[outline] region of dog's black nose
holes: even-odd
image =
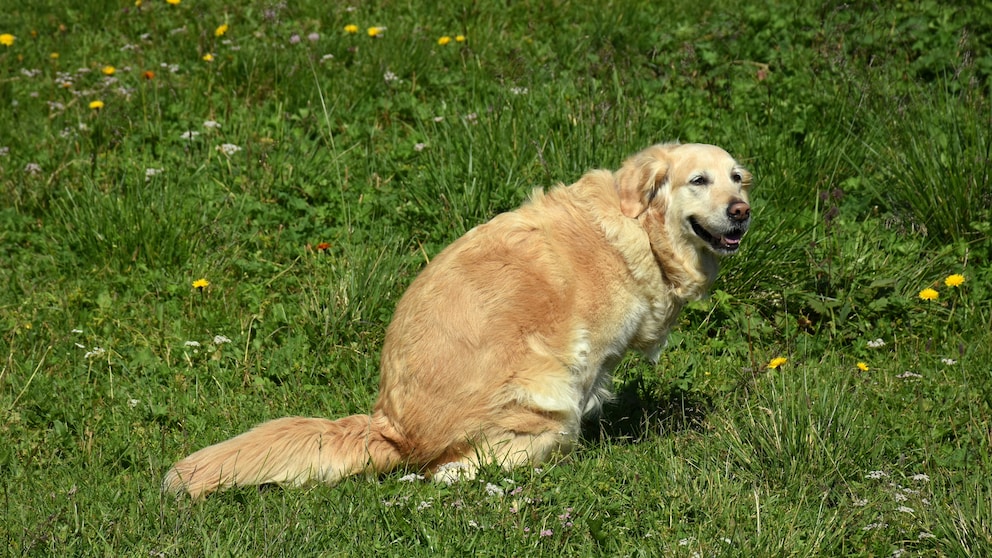
[[[742,200],[737,200],[728,205],[727,214],[730,219],[735,222],[742,222],[748,220],[750,216],[750,205]]]

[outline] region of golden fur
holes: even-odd
[[[496,463],[506,468],[541,462],[570,450],[578,438],[582,416],[598,411],[610,395],[610,373],[628,348],[641,351],[654,361],[685,302],[704,295],[717,274],[717,256],[734,252],[751,219],[748,198],[750,175],[722,148],[698,144],[664,144],[651,147],[629,158],[617,172],[592,170],[574,184],[534,193],[528,203],[473,229],[440,253],[416,278],[398,304],[382,350],[380,396],[370,415],[355,415],[336,420],[292,417],[270,421],[234,438],[203,449],[176,463],[164,479],[165,490],[199,497],[233,485],[332,483],[360,472],[385,472],[400,466],[414,467],[444,481],[473,476],[481,463]]]

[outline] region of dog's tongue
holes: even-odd
[[[730,236],[721,236],[720,241],[721,245],[728,248],[734,248],[739,247],[741,239],[741,235],[737,234],[734,234]]]

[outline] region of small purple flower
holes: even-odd
[[[553,535],[553,531],[550,529],[545,529],[540,532],[540,537],[549,537]]]
[[[320,37],[319,33],[313,32],[307,35],[307,37],[309,41],[314,42],[319,41]]]
[[[289,40],[290,44],[294,44],[293,45],[297,44],[301,42],[301,37],[297,34],[293,34],[290,38]]]

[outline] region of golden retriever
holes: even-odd
[[[234,485],[334,483],[349,475],[412,467],[445,482],[474,476],[479,465],[494,463],[505,468],[540,463],[568,451],[577,443],[582,416],[596,412],[610,396],[611,372],[628,349],[635,349],[655,361],[684,303],[704,296],[718,272],[717,257],[736,252],[750,223],[749,189],[752,176],[725,151],[712,145],[672,143],[652,146],[626,160],[618,171],[591,170],[572,185],[535,192],[522,207],[474,228],[439,254],[412,283],[397,306],[382,349],[380,395],[370,415],[355,415],[335,420],[296,417],[273,420],[231,439],[200,450],[176,463],[163,480],[165,490],[197,497]]]

